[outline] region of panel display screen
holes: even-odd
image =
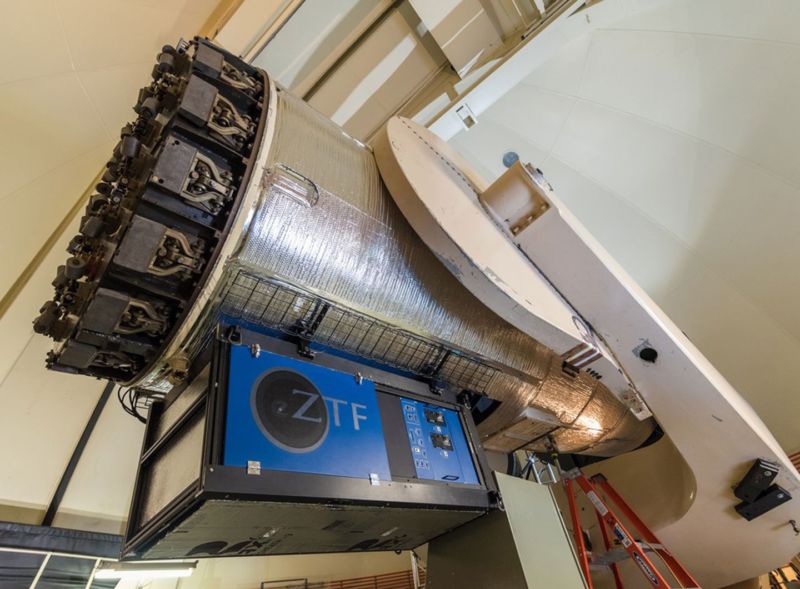
[[[402,397],[400,401],[417,477],[423,479],[468,484],[479,484],[478,479],[458,413],[451,409]]]

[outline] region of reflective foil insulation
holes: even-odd
[[[491,312],[453,277],[416,235],[384,187],[370,149],[296,97],[275,86],[264,73],[205,40],[164,48],[154,69],[152,84],[141,91],[135,110],[139,117],[126,127],[69,248],[70,258],[57,271],[54,300],[46,302],[34,326],[58,342],[46,360],[51,369],[108,378],[161,396],[182,379],[219,322],[240,324],[294,338],[304,346],[321,345],[426,379],[432,387],[449,387],[496,400],[496,409],[478,425],[486,448],[507,451],[525,447],[611,456],[638,447],[652,431],[653,421],[638,421],[602,383],[586,373],[568,370],[554,353]]]

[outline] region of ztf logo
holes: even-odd
[[[255,420],[264,435],[275,445],[289,452],[300,453],[312,452],[326,440],[332,420],[333,427],[341,427],[343,421],[348,424],[351,416],[353,429],[359,431],[361,422],[368,418],[358,411],[366,409],[365,405],[323,396],[314,384],[300,373],[285,369],[274,369],[262,375],[253,388],[251,399],[251,407]],[[329,416],[328,404],[330,404],[332,416]]]

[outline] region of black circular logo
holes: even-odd
[[[312,451],[317,448],[327,436],[329,425],[327,409],[323,397],[313,383],[299,373],[285,369],[276,369],[263,374],[253,387],[251,405],[254,417],[261,430],[269,440],[284,450],[300,453]]]

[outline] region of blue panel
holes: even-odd
[[[479,484],[476,472],[458,413],[450,409],[405,398],[400,398],[406,427],[414,459],[417,476],[424,479],[469,484]]]
[[[224,465],[246,467],[249,461],[260,461],[262,469],[366,478],[375,473],[382,481],[391,479],[374,384],[365,378],[359,385],[353,375],[263,351],[256,359],[247,346],[232,346],[230,360],[224,458]]]

